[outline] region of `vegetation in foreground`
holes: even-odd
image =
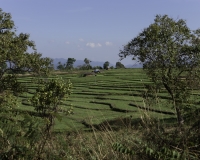
[[[133,55],[144,64],[144,68],[151,81],[144,83],[143,95],[142,100],[144,105],[136,105],[139,109],[144,109],[138,117],[125,116],[120,118],[113,119],[106,119],[100,123],[93,123],[91,118],[82,123],[89,128],[88,132],[79,130],[66,132],[56,132],[56,123],[62,122],[62,118],[78,111],[65,104],[67,99],[71,95],[72,83],[62,78],[56,77],[47,78],[52,61],[48,58],[43,58],[36,51],[34,43],[29,40],[29,35],[23,33],[16,35],[14,23],[11,19],[11,15],[0,10],[0,66],[0,83],[1,87],[0,96],[0,159],[200,159],[200,128],[199,126],[200,120],[198,104],[199,90],[199,55],[200,51],[199,34],[199,29],[192,33],[183,20],[175,21],[165,16],[157,16],[154,23],[126,46],[120,54],[123,58],[129,55]],[[111,93],[126,94],[127,89],[118,82],[124,83],[124,77],[119,76],[120,80],[116,83],[98,85],[92,86],[100,95],[108,93],[114,84],[118,84],[119,88]],[[163,115],[163,99],[167,100],[168,104],[168,108],[172,107],[175,111],[177,122],[173,121],[173,114],[169,119],[157,117],[150,114],[153,111]],[[19,73],[25,73],[30,72],[36,78],[32,82],[32,86],[28,86],[23,82],[26,78],[19,78]],[[16,103],[24,93],[30,93],[30,98],[23,100],[33,108]],[[110,104],[110,110],[127,114],[127,109],[115,107],[104,99],[104,104]],[[91,96],[95,94],[87,90],[82,90],[84,94]],[[28,48],[32,48],[33,53],[27,53]],[[161,106],[161,113],[154,107]],[[85,77],[84,81],[91,80],[89,77]],[[116,97],[111,97],[109,101],[116,99]],[[75,86],[82,85],[74,82]],[[138,83],[134,83],[136,89]],[[108,92],[104,89],[108,87]],[[100,109],[97,104],[96,109]],[[168,110],[167,114],[172,113]]]

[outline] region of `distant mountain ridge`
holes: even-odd
[[[55,69],[57,68],[58,64],[58,62],[61,62],[63,64],[67,62],[67,59],[61,58],[57,58],[53,59],[53,64]],[[103,64],[106,62],[93,61],[89,64],[93,67],[95,66],[99,66],[103,67]],[[129,64],[129,65],[124,66],[127,68],[142,68],[142,65],[140,64],[132,64],[134,65]],[[84,61],[85,60],[76,60],[74,64],[74,67],[77,67],[81,65],[85,64]],[[115,67],[115,65],[111,64],[109,65]]]

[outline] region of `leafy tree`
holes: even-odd
[[[55,118],[61,120],[61,118],[58,112],[63,112],[63,111],[68,114],[73,110],[69,109],[71,110],[66,110],[62,108],[59,105],[64,101],[62,100],[68,98],[71,93],[71,90],[72,84],[70,81],[70,79],[67,83],[61,78],[56,78],[58,79],[53,79],[46,81],[42,80],[42,78],[39,82],[39,85],[34,95],[30,100],[35,109],[40,115],[40,116],[44,118],[44,117],[48,119],[48,122],[46,126],[46,131],[47,129],[49,133],[51,129],[55,122]]]
[[[84,61],[86,65],[89,65],[91,61],[89,59],[85,58]]]
[[[103,64],[103,68],[105,69],[108,69],[110,63],[107,61]]]
[[[116,62],[116,68],[125,68],[125,66],[120,62]]]
[[[6,69],[0,69],[0,79],[2,79],[4,74],[8,71],[12,71],[14,73],[21,71],[25,72],[26,71],[30,72],[39,73],[46,72],[46,67],[49,66],[49,65],[52,60],[48,58],[41,58],[42,54],[37,53],[34,42],[30,40],[29,41],[29,36],[28,34],[20,33],[18,36],[15,32],[15,28],[14,23],[11,19],[11,15],[8,13],[3,12],[0,8],[0,44],[1,48],[0,53],[0,64],[8,64]],[[29,54],[27,51],[28,49],[32,49],[33,53]]]
[[[16,74],[18,73],[22,73],[27,72],[37,74],[47,74],[49,71],[48,67],[49,67],[52,61],[50,58],[41,58],[42,54],[36,52],[35,45],[33,41],[29,40],[29,35],[27,34],[21,33],[17,36],[14,23],[11,19],[11,14],[3,12],[1,8],[0,11],[0,48],[1,46],[0,53],[0,62],[1,66],[0,71],[0,80],[1,92],[2,92],[7,89],[11,89],[14,91],[19,91],[20,86],[16,80]],[[28,49],[34,51],[31,53],[27,53]],[[7,73],[12,73],[12,76],[4,74]]]
[[[84,60],[86,69],[92,69],[92,66],[90,64],[91,61],[89,59],[85,58]]]
[[[131,40],[128,44],[124,46],[124,49],[120,51],[119,56],[124,59],[127,56],[132,56],[143,64],[143,68],[154,83],[155,88],[159,91],[163,86],[171,97],[172,105],[176,111],[178,123],[181,124],[183,123],[183,114],[185,107],[186,103],[188,108],[189,100],[191,94],[191,90],[195,88],[199,85],[200,58],[200,29],[192,31],[188,27],[185,20],[181,19],[175,20],[170,18],[166,15],[157,15],[155,19],[153,24],[143,30],[138,36]]]
[[[57,69],[60,70],[64,70],[65,68],[65,64],[63,64],[60,62],[58,62],[58,64]]]
[[[54,118],[59,118],[58,110],[60,112],[64,110],[57,106],[61,103],[61,99],[70,94],[71,83],[56,79],[45,82],[39,80],[38,88],[31,101],[37,112],[27,110],[24,111],[17,108],[20,102],[16,95],[27,91],[26,87],[18,81],[18,73],[28,72],[31,74],[41,76],[48,75],[52,60],[49,58],[41,58],[42,54],[36,52],[34,41],[29,40],[29,34],[21,33],[17,36],[14,23],[11,18],[11,14],[3,12],[0,8],[0,145],[0,159],[48,159],[47,155],[51,155],[54,156],[50,148],[48,148],[47,141],[51,141],[51,128],[54,122]],[[41,110],[45,110],[45,114],[40,114]],[[31,48],[34,53],[27,53]],[[70,111],[66,111],[69,115]]]
[[[66,65],[66,69],[73,69],[73,65],[76,60],[77,59],[72,58],[68,58]]]

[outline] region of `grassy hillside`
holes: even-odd
[[[96,75],[92,75],[84,77],[82,76],[86,71],[66,73],[53,74],[48,78],[55,78],[60,76],[65,79],[70,79],[73,84],[73,92],[71,96],[61,105],[64,107],[68,107],[73,106],[74,114],[68,116],[62,115],[62,121],[58,122],[54,129],[57,131],[80,129],[87,130],[91,124],[98,125],[105,122],[112,121],[117,119],[130,118],[132,119],[139,118],[144,111],[150,115],[161,119],[168,118],[174,118],[174,110],[170,107],[167,99],[168,95],[164,92],[159,95],[161,100],[163,101],[162,104],[156,105],[152,107],[147,106],[142,96],[145,91],[145,84],[151,83],[149,79],[146,76],[142,69],[115,69],[111,70],[106,70],[101,73]],[[23,94],[18,97],[24,101],[20,105],[19,109],[33,111],[33,106],[32,108],[26,100],[33,95],[34,91],[37,86],[32,83],[32,77],[23,76],[18,79],[25,84],[28,88],[28,93]]]
[[[87,74],[84,77],[85,73],[91,73],[91,71],[54,72],[47,78],[41,77],[43,80],[54,79],[61,77],[65,80],[70,80],[73,84],[72,94],[60,105],[65,109],[73,107],[73,114],[67,115],[61,114],[62,120],[55,123],[50,130],[45,130],[48,127],[49,121],[43,117],[37,118],[42,115],[36,112],[28,100],[34,95],[39,84],[34,83],[34,78],[29,75],[21,75],[18,80],[28,88],[28,91],[18,96],[19,107],[17,108],[18,112],[14,109],[17,121],[14,124],[12,120],[8,125],[5,123],[4,127],[10,131],[7,135],[1,131],[2,138],[0,142],[4,142],[4,146],[8,144],[3,138],[7,136],[13,141],[17,148],[21,148],[25,144],[30,141],[31,145],[26,145],[26,147],[31,149],[28,153],[25,147],[22,154],[34,157],[33,159],[41,159],[39,157],[43,157],[43,159],[100,159],[114,159],[118,160],[125,159],[129,160],[136,159],[193,159],[195,160],[200,158],[199,149],[200,140],[199,123],[200,107],[199,90],[193,90],[191,98],[187,104],[188,108],[187,114],[184,114],[185,122],[183,126],[178,126],[175,111],[172,107],[171,101],[169,96],[164,88],[158,93],[147,93],[147,87],[151,82],[142,69],[114,69],[112,70],[106,70],[97,75]],[[5,155],[22,155],[21,150],[17,150],[12,154],[3,148]],[[15,129],[15,124],[19,123],[23,114],[26,121],[22,121],[22,125]],[[27,133],[20,129],[24,125],[28,128]]]

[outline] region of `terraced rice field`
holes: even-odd
[[[142,97],[142,94],[145,90],[144,84],[152,83],[150,81],[142,70],[143,69],[114,69],[112,70],[104,71],[96,76],[92,76],[82,77],[81,75],[84,71],[73,73],[64,73],[50,76],[50,78],[56,78],[56,76],[62,76],[64,80],[70,79],[73,84],[73,92],[69,99],[64,102],[63,107],[70,107],[72,104],[74,114],[67,116],[63,115],[62,121],[57,122],[57,124],[54,129],[57,131],[72,130],[80,130],[78,129],[86,130],[90,128],[90,124],[97,125],[118,119],[122,119],[126,117],[128,119],[135,119],[141,117],[142,114],[147,113],[147,114],[161,119],[168,118],[175,118],[174,111],[169,105],[170,105],[167,94],[164,92],[159,95],[162,102],[157,105],[150,107],[147,105]],[[28,93],[23,94],[19,98],[24,102],[20,105],[19,109],[24,110],[34,111],[33,107],[32,107],[26,103],[26,99],[32,96],[35,90],[36,85],[32,84],[31,77],[20,77],[19,80],[29,87]],[[118,123],[114,124],[118,126]]]

